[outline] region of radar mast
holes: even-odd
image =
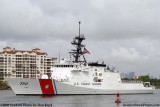
[[[68,52],[73,55],[74,59],[73,62],[77,63],[80,62],[85,62],[86,64],[86,58],[85,60],[84,54],[86,54],[86,52],[84,52],[85,48],[85,46],[86,45],[82,44],[83,39],[84,41],[85,39],[84,35],[80,34],[80,26],[81,22],[79,22],[79,35],[74,37],[72,42],[70,43],[77,49],[72,49],[71,52]],[[83,56],[83,60],[81,60],[81,56]]]

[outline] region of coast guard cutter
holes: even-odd
[[[72,49],[70,53],[73,57],[73,59],[68,61],[69,60],[64,59],[57,63],[55,63],[53,68],[52,69],[52,75],[50,79],[49,79],[47,75],[43,75],[42,78],[38,79],[34,79],[14,78],[9,78],[7,79],[8,83],[9,84],[16,95],[46,95],[67,94],[116,94],[118,93],[123,94],[127,94],[148,93],[153,93],[153,92],[155,88],[151,86],[149,82],[144,83],[140,81],[125,81],[121,80],[119,72],[112,70],[103,63],[101,64],[95,62],[93,63],[87,63],[87,62],[84,55],[88,53],[89,54],[91,53],[86,49],[84,44],[82,44],[82,41],[85,40],[85,36],[80,34],[80,21],[79,24],[79,35],[75,37],[71,43],[71,44],[75,46],[75,49]]]

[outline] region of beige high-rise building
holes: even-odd
[[[51,72],[50,68],[52,67],[54,63],[57,59],[58,58],[49,58],[47,57],[47,53],[43,52],[41,52],[39,48],[36,48],[30,51],[20,50],[15,50],[15,48],[11,49],[10,47],[5,47],[4,49],[3,47],[3,52],[0,52],[0,79],[3,80],[5,78],[39,78],[41,75],[46,74],[50,77],[51,76]]]

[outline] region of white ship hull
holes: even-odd
[[[110,89],[111,88],[106,87],[106,89],[87,88],[85,87],[75,86],[71,84],[68,84],[64,82],[60,82],[56,81],[53,79],[18,79],[14,78],[16,79],[7,79],[8,82],[12,89],[15,93],[17,95],[49,95],[66,94],[118,94],[116,93],[125,94],[141,94],[146,93],[150,94],[153,93],[154,89],[151,87],[146,87],[140,86],[143,84],[121,84],[122,87]]]

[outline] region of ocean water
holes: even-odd
[[[0,107],[127,107],[131,106],[136,107],[144,107],[142,106],[151,107],[155,107],[160,106],[160,90],[155,90],[154,94],[143,94],[125,95],[120,95],[120,99],[122,103],[118,104],[115,103],[116,97],[116,95],[65,95],[47,96],[16,96],[12,90],[0,90]]]

